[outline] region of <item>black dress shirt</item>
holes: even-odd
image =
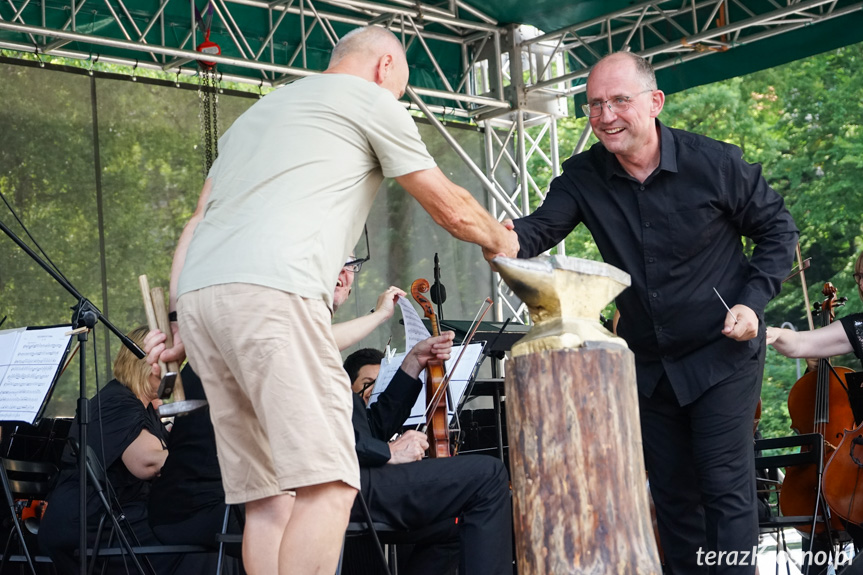
[[[359,394],[353,393],[353,402],[352,422],[355,434],[356,450],[361,470],[365,467],[376,467],[386,464],[391,456],[387,440],[401,430],[422,388],[422,383],[399,369],[387,387],[378,397],[377,401],[367,407]]]
[[[533,257],[561,242],[578,223],[585,222],[606,262],[631,274],[633,284],[616,299],[621,315],[618,331],[635,353],[640,393],[650,396],[663,371],[667,373],[681,406],[693,401],[705,390],[734,372],[736,363],[752,356],[764,342],[763,312],[767,302],[779,292],[781,281],[790,269],[798,231],[781,198],[763,179],[760,165],[745,163],[738,147],[657,123],[661,142],[660,166],[642,183],[630,176],[600,142],[563,163],[563,173],[553,181],[544,203],[531,215],[514,221],[521,248],[518,257]],[[759,316],[759,336],[748,342],[736,342],[721,334],[727,312],[713,291],[714,286],[730,306],[745,304]],[[741,235],[756,242],[751,257],[745,256]]]

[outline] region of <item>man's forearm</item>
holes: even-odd
[[[476,244],[488,251],[505,254],[510,257],[516,257],[518,249],[517,235],[507,229],[482,207],[468,191],[452,182],[437,168],[431,168],[395,178],[422,206],[437,223],[458,239]]]

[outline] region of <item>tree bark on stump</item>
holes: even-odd
[[[527,353],[509,361],[506,379],[506,396],[511,472],[514,494],[514,523],[519,575],[613,574],[628,575],[659,575],[661,570],[650,520],[641,438],[633,354],[627,349],[614,345]]]

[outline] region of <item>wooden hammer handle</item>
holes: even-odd
[[[163,296],[158,299],[158,303],[153,297],[146,274],[139,277],[139,284],[141,291],[143,300],[149,329],[152,330],[158,329],[167,335],[169,339],[165,342],[167,347],[172,347],[172,335]],[[185,398],[182,388],[182,384],[178,380],[174,386],[173,396],[175,400],[181,400]],[[178,365],[168,366],[162,361],[158,360],[162,376],[171,371],[177,372]]]
[[[173,348],[173,333],[171,328],[165,301],[164,290],[160,287],[153,287],[150,291],[152,301],[159,330],[163,332],[166,336],[166,340],[165,344],[167,348]],[[172,361],[167,363],[167,371],[177,373],[177,379],[174,385],[173,397],[175,401],[183,401],[185,398],[179,371],[180,367],[178,362]]]

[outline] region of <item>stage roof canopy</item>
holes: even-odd
[[[156,68],[172,73],[196,74],[196,47],[204,41],[207,14],[213,16],[209,39],[220,47],[221,55],[206,58],[215,62],[223,79],[272,86],[324,69],[334,41],[353,27],[379,23],[404,36],[412,68],[411,83],[422,98],[476,114],[483,110],[518,107],[525,102],[578,94],[589,69],[601,55],[626,48],[651,59],[658,70],[660,85],[669,92],[758,70],[863,40],[863,0],[655,0],[638,2],[623,0],[452,0],[429,2],[400,0],[8,0],[0,4],[0,48]],[[525,77],[517,95],[507,88],[518,73]]]

